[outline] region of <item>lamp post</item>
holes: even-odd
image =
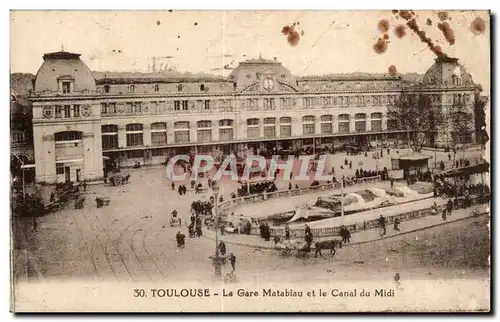
[[[214,255],[209,257],[212,261],[212,265],[214,266],[215,274],[215,278],[220,278],[222,276],[222,272],[221,268],[223,263],[223,259],[224,259],[219,253],[219,247],[218,249],[219,241],[219,219],[217,206],[218,202],[219,187],[215,184],[216,185],[212,187],[214,194],[215,199],[214,202],[214,211],[213,211],[215,218],[215,232],[216,236],[215,241],[215,253]]]

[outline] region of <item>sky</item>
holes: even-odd
[[[81,58],[93,71],[147,71],[152,62],[151,57],[169,57],[156,60],[167,62],[181,72],[229,74],[230,70],[223,70],[223,66],[236,67],[239,61],[260,56],[270,59],[276,58],[295,75],[315,75],[357,72],[387,73],[389,65],[394,65],[399,73],[425,73],[436,57],[420,39],[417,35],[407,28],[405,36],[400,39],[395,34],[395,27],[407,21],[389,11],[166,11],[11,11],[11,72],[25,72],[36,73],[42,62],[43,53],[65,50],[82,54]],[[455,44],[450,45],[437,25],[440,21],[438,11],[415,11],[418,26],[449,56],[458,58],[471,74],[476,83],[480,83],[485,90],[489,90],[490,62],[490,24],[488,11],[448,11],[446,21],[454,32]],[[377,26],[383,18],[389,22],[387,50],[383,53],[375,53],[374,44],[383,34]],[[291,45],[282,31],[284,26],[290,26],[294,23],[294,30],[301,36],[296,45]],[[471,22],[478,17],[484,20],[487,29],[482,33],[476,34],[471,31]],[[431,25],[426,24],[429,17]]]

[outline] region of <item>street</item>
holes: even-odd
[[[35,271],[45,279],[70,280],[77,278],[104,281],[116,280],[121,281],[197,280],[202,281],[213,277],[213,268],[208,257],[215,252],[215,242],[207,238],[186,238],[186,247],[178,250],[174,235],[181,229],[187,236],[186,227],[170,227],[169,223],[171,210],[177,209],[183,221],[188,220],[190,203],[203,197],[192,192],[180,197],[176,191],[172,191],[162,168],[134,170],[130,183],[122,186],[92,185],[87,188],[85,209],[68,209],[39,218],[37,230],[32,232],[32,219],[18,220],[16,227],[18,248],[27,248],[34,259],[28,271],[30,277],[36,276]],[[348,279],[365,278],[366,274],[390,277],[395,270],[420,275],[429,273],[450,276],[477,275],[484,279],[488,277],[489,234],[485,217],[479,217],[363,245],[355,245],[339,250],[334,258],[283,258],[275,250],[260,250],[244,246],[227,245],[229,253],[233,253],[237,256],[236,270],[239,280],[274,280],[298,278],[318,282],[330,278],[327,270],[335,271],[335,278]],[[111,198],[111,206],[97,208],[93,199],[101,195]]]

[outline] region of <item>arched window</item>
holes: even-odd
[[[182,92],[183,91],[183,87],[182,84],[178,84],[177,86],[177,90],[178,92]]]
[[[348,114],[340,114],[338,117],[338,132],[341,133],[349,133],[350,129],[350,115]]]
[[[321,133],[324,134],[332,134],[333,132],[333,116],[331,115],[322,115],[321,118]]]
[[[174,123],[174,139],[175,143],[189,143],[190,141],[190,123],[187,121],[180,121]]]
[[[167,126],[165,122],[157,122],[151,124],[151,141],[152,145],[166,145],[167,143]]]
[[[212,141],[212,133],[211,129],[212,123],[210,120],[203,120],[197,122],[197,142],[208,142]]]
[[[315,117],[311,115],[307,116],[305,116],[302,118],[303,130],[303,135],[311,135],[315,134]]]
[[[137,146],[142,146],[143,144],[143,125],[141,124],[136,123],[134,124],[127,124],[126,127],[126,139],[127,145],[128,147]]]
[[[58,132],[54,134],[55,143],[56,142],[63,142],[74,141],[78,141],[82,140],[82,132],[78,131],[64,131],[62,132]]]
[[[101,126],[102,148],[103,150],[116,149],[118,148],[118,126],[116,125],[103,125]]]
[[[250,138],[259,138],[260,136],[260,120],[257,118],[250,118],[252,119],[247,119],[247,137]]]
[[[378,132],[382,131],[382,113],[380,113],[376,112],[378,113],[371,113],[371,131]]]
[[[267,117],[269,118],[264,118],[264,137],[267,138],[275,138],[276,136],[276,118],[272,117]]]
[[[200,86],[200,91],[205,91],[205,86],[206,85],[202,84]]]
[[[291,128],[292,118],[290,117],[280,117],[280,137],[289,137],[292,135]]]
[[[154,91],[157,92],[159,91],[159,86],[160,85],[156,84],[154,86]]]
[[[108,85],[104,85],[104,91],[105,93],[109,93],[110,89],[110,86]]]
[[[224,120],[219,120],[219,140],[222,141],[229,141],[233,139],[233,120],[229,119],[222,119]]]
[[[365,132],[366,130],[366,114],[364,113],[359,113],[355,114],[355,131],[358,132]]]
[[[135,85],[130,85],[129,88],[129,92],[131,93],[135,93]]]

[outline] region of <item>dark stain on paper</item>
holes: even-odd
[[[483,19],[479,17],[476,17],[472,22],[470,26],[471,31],[476,35],[479,35],[484,33],[486,29],[486,25]]]

